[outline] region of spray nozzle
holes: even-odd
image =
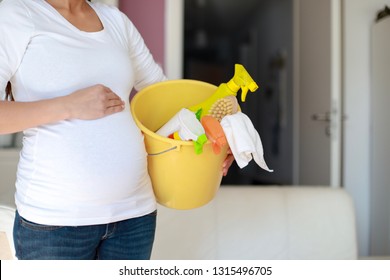
[[[249,89],[252,93],[258,89],[258,86],[244,67],[243,65],[239,64],[235,64],[235,72],[233,77],[227,84],[229,88],[232,92],[238,92],[239,89],[241,89],[241,101],[244,103]]]

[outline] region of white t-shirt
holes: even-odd
[[[156,209],[156,204],[147,170],[147,158],[142,134],[135,124],[129,109],[129,95],[133,87],[139,90],[151,84],[165,79],[161,69],[154,61],[138,32],[128,18],[116,8],[96,3],[90,3],[102,22],[104,29],[98,32],[83,32],[76,28],[44,0],[3,0],[0,5],[0,91],[3,95],[7,81],[11,80],[15,100],[27,102],[67,95],[77,90],[97,84],[102,84],[110,88],[127,103],[124,111],[101,119],[89,121],[79,120],[67,120],[26,130],[24,134],[23,145],[18,166],[15,198],[19,214],[28,220],[42,224],[75,226],[108,223],[143,215]]]

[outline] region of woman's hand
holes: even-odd
[[[123,100],[109,88],[103,85],[96,85],[79,90],[63,98],[66,100],[66,106],[69,112],[69,118],[74,119],[91,120],[101,118],[124,110],[125,104]]]
[[[226,176],[230,167],[232,164],[234,160],[234,157],[230,149],[230,147],[227,152],[227,156],[223,163],[222,169],[223,175],[224,176]]]

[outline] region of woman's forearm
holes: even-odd
[[[67,119],[83,119],[88,120],[101,118],[114,113],[124,110],[124,102],[114,93],[108,88],[102,85],[96,85],[91,87],[77,91],[69,95],[52,99],[30,102],[20,102],[0,101],[0,134],[6,134],[18,132],[23,130],[41,125],[52,123]]]
[[[45,124],[57,122],[69,118],[69,113],[66,107],[61,101],[61,98],[56,98],[52,99],[33,102],[18,102],[0,101],[0,134],[6,134],[18,132],[30,128]]]

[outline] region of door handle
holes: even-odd
[[[329,137],[331,136],[331,116],[330,112],[325,112],[327,113],[317,113],[312,115],[311,118],[314,121],[324,122],[327,123],[325,130],[325,135]]]
[[[311,118],[312,120],[317,121],[326,122],[330,122],[331,120],[331,116],[330,112],[325,112],[327,113],[317,113],[312,115]]]

